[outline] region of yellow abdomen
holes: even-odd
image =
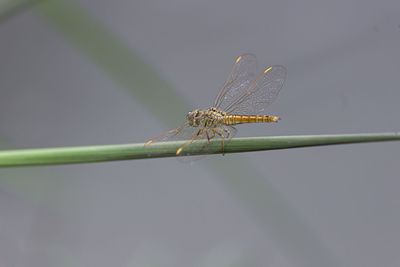
[[[232,125],[246,123],[262,123],[277,122],[280,118],[275,116],[257,115],[226,115],[223,120],[223,123],[228,125]]]

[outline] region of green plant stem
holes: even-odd
[[[21,12],[29,10],[29,8],[43,0],[1,0],[0,3],[0,23],[4,22],[8,19],[13,17],[17,14]]]
[[[167,157],[174,157],[178,148],[183,145],[186,141],[178,141],[176,142],[165,142],[155,143],[145,147],[143,143],[133,144],[90,146],[50,148],[12,150],[0,151],[0,167],[21,166],[48,165],[82,163],[124,160]],[[359,134],[325,135],[285,136],[265,137],[235,138],[225,145],[225,153],[233,153],[279,149],[285,149],[298,147],[317,146],[339,144],[367,142],[389,141],[400,140],[400,135],[397,133],[380,133],[378,134]],[[200,153],[205,154],[213,154],[222,153],[222,147],[219,140],[214,140]],[[201,142],[190,146],[184,151],[199,155],[199,151],[204,143]]]

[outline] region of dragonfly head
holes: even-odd
[[[198,127],[200,125],[202,116],[203,116],[204,113],[205,112],[198,109],[192,111],[187,114],[187,120],[190,126]]]

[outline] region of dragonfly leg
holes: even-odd
[[[175,129],[168,131],[164,133],[163,134],[156,137],[152,139],[145,143],[145,146],[147,146],[151,144],[153,142],[159,139],[160,139],[165,136],[172,133],[177,132],[178,132],[178,129]]]
[[[203,145],[202,149],[210,143],[210,137],[207,129],[204,130],[204,131],[206,135],[207,139],[207,143],[204,145]]]
[[[225,132],[223,131],[225,130],[217,128],[213,130],[214,134],[215,137],[215,134],[220,136],[222,139],[222,155],[224,155],[224,143],[225,135],[221,132]]]
[[[231,133],[230,131],[225,129],[219,128],[215,128],[215,130],[226,133],[227,134],[226,138],[229,138]]]
[[[200,129],[195,137],[188,141],[182,146],[177,150],[176,155],[179,155],[185,147],[193,142],[198,138],[204,135],[204,130],[202,129]]]
[[[225,138],[229,138],[231,134],[231,131],[225,129],[219,128],[215,128],[214,130],[215,134],[219,135],[220,137],[221,135],[222,141],[222,153],[224,156],[224,140]],[[226,135],[226,136],[223,134],[224,132]]]
[[[220,137],[221,135],[222,141],[222,155],[224,155],[224,140],[225,136],[221,133],[215,130],[214,129],[215,134],[219,135]]]
[[[209,134],[208,130],[206,129],[205,128],[204,132],[206,135],[207,139],[207,143],[202,146],[202,149],[204,149],[204,147],[205,147],[209,144],[211,139],[215,137],[215,133],[212,134],[214,135]],[[211,129],[210,130],[211,132]]]
[[[209,138],[210,140],[215,137],[215,135],[216,135],[214,131],[211,133],[213,133],[212,137],[211,134]]]

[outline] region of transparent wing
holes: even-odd
[[[237,58],[231,70],[225,83],[221,89],[215,100],[214,107],[223,110],[227,107],[244,92],[255,78],[256,74],[257,66],[257,61],[255,55],[251,54],[243,54]]]
[[[225,111],[232,114],[241,114],[256,115],[264,112],[264,109],[275,100],[279,93],[280,89],[281,89],[286,78],[286,74],[287,72],[285,67],[279,65],[275,65],[267,69],[256,78],[241,95],[236,98],[230,105],[226,107]]]
[[[199,129],[199,128],[195,127],[191,127],[187,122],[177,128],[167,132],[150,140],[148,143],[151,141],[151,143],[160,142],[172,141],[176,141],[191,140],[197,133]]]
[[[188,142],[194,140],[183,148],[177,159],[182,162],[188,162],[200,159],[207,155],[200,155],[188,157],[181,157],[184,156],[194,155],[194,153],[189,152],[188,149],[191,145],[199,143],[202,141],[213,140],[221,140],[221,145],[222,147],[222,136],[224,136],[224,140],[225,144],[235,135],[237,131],[234,127],[222,125],[218,131],[221,135],[217,134],[213,134],[215,128],[207,128],[193,127],[188,124],[189,123],[185,123],[176,129],[167,132],[159,136],[152,139],[148,142],[149,144],[157,142],[176,141],[182,141],[186,140]],[[211,152],[220,150],[222,148],[217,145],[208,148]],[[200,151],[201,152],[207,145],[206,141],[205,144]]]

